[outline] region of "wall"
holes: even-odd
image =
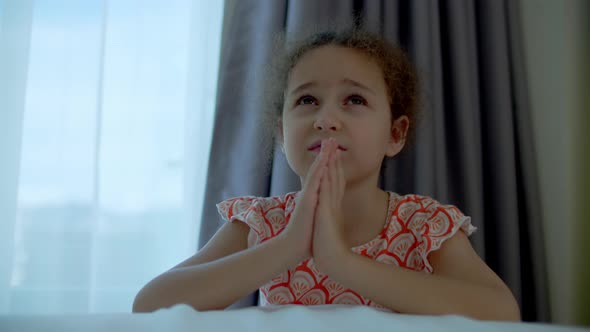
[[[582,307],[588,288],[580,279],[581,268],[574,266],[576,261],[582,258],[588,250],[580,240],[580,226],[586,226],[587,214],[579,210],[584,205],[576,194],[580,192],[582,175],[585,177],[581,138],[588,140],[588,135],[579,124],[582,120],[583,95],[581,82],[583,41],[590,38],[582,23],[589,17],[584,10],[587,4],[584,0],[520,0],[525,57],[531,102],[532,118],[538,157],[543,220],[547,254],[552,319],[555,323],[568,324],[582,324],[585,314]]]
[[[570,7],[574,21],[572,25],[574,29],[574,41],[579,49],[573,55],[572,62],[580,65],[574,71],[576,86],[574,99],[579,100],[578,109],[573,118],[574,132],[574,154],[573,158],[572,181],[575,185],[574,189],[575,197],[574,201],[575,207],[574,219],[577,223],[575,243],[574,248],[576,261],[581,263],[574,269],[574,288],[575,323],[590,326],[590,242],[586,241],[590,234],[590,201],[588,191],[590,187],[590,132],[587,127],[590,123],[590,1],[579,1],[579,6]]]

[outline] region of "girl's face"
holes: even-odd
[[[345,178],[347,183],[358,181],[379,173],[381,164],[385,156],[394,156],[403,148],[405,135],[409,124],[407,116],[400,117],[391,127],[391,116],[385,82],[380,67],[366,55],[353,49],[338,46],[328,45],[311,50],[302,57],[292,70],[287,85],[283,107],[281,137],[289,166],[304,180],[309,168],[318,154],[320,149],[312,149],[317,142],[334,136],[340,146]]]

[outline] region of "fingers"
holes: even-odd
[[[339,193],[340,197],[342,197],[344,193],[346,185],[345,180],[343,167],[341,159],[341,151],[337,151],[336,167],[338,171],[338,183]]]
[[[337,198],[338,188],[338,173],[336,167],[336,160],[338,151],[337,147],[333,147],[330,157],[328,169],[328,186],[330,191],[331,203],[333,207],[336,205],[338,197]]]
[[[313,191],[317,191],[324,171],[324,167],[327,163],[328,159],[328,150],[326,144],[322,144],[320,152],[310,167],[308,171],[307,176],[305,182],[305,186],[304,190],[309,189]]]
[[[319,197],[319,201],[321,204],[325,204],[328,200],[330,196],[329,193],[329,187],[330,183],[329,178],[330,171],[329,166],[329,160],[326,165],[324,167],[324,171],[323,175],[320,180]],[[327,158],[330,159],[329,155]]]
[[[341,152],[338,148],[336,141],[332,140],[323,141],[320,152],[309,169],[305,186],[313,191],[320,191],[320,197],[324,196],[326,201],[329,197],[331,197],[336,200],[341,199],[343,194],[345,184],[340,156]],[[327,195],[321,195],[322,190]]]
[[[338,173],[336,169],[336,161],[337,145],[335,141],[328,141],[327,148],[329,152],[327,158],[326,171],[321,179],[320,190],[320,204],[327,204],[328,206],[335,207],[337,198],[336,196],[337,190],[336,186],[338,185],[337,178]]]
[[[320,180],[320,202],[327,202],[330,196],[331,184],[330,177],[332,172],[331,168],[333,156],[333,148],[334,142],[329,140],[325,142],[326,158],[323,175]]]

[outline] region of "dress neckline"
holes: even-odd
[[[381,240],[383,235],[386,231],[390,223],[392,218],[394,195],[397,195],[393,192],[389,191],[384,191],[388,194],[387,203],[388,205],[387,212],[384,224],[380,232],[374,238],[363,244],[358,245],[350,248],[355,252],[357,251],[361,251],[366,248],[371,246],[378,241]],[[295,198],[299,195],[301,191],[288,193],[292,195],[291,204],[287,204],[286,210],[290,210],[289,212],[293,211]]]

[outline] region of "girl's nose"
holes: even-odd
[[[341,128],[341,124],[337,117],[333,112],[323,110],[318,112],[314,124],[314,128],[321,130],[338,130]]]

